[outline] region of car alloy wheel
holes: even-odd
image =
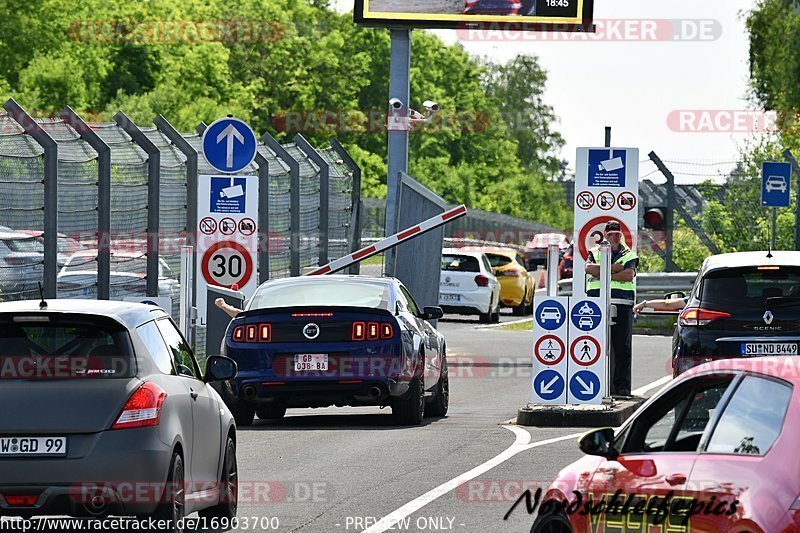
[[[409,384],[409,389],[407,393],[404,397],[395,399],[392,405],[392,413],[398,424],[405,425],[420,425],[423,421],[425,410],[424,384],[422,376],[416,378],[412,378]]]
[[[167,479],[164,490],[162,501],[157,508],[153,516],[155,520],[168,521],[169,527],[165,530],[176,533],[183,533],[183,519],[185,516],[185,481],[183,461],[181,456],[177,452],[173,454]]]
[[[443,356],[442,363],[442,367],[441,376],[437,385],[433,401],[426,409],[425,416],[431,416],[442,417],[446,415],[449,405],[449,379],[446,358]]]
[[[226,518],[230,520],[236,516],[238,507],[238,475],[236,455],[236,445],[232,438],[228,436],[226,444],[222,473],[220,483],[220,498],[219,503],[215,506],[199,511],[199,515],[208,518]]]

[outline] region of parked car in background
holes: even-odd
[[[39,295],[38,283],[43,281],[44,249],[41,243],[34,237],[23,232],[15,231],[0,231],[0,296],[5,300],[14,300],[34,298]]]
[[[800,355],[800,337],[797,332],[800,321],[800,252],[792,251],[722,253],[708,257],[701,267],[684,309],[680,312],[673,338],[673,371],[675,376],[704,362],[728,358],[746,358],[770,355]]]
[[[524,266],[524,260],[521,254],[512,248],[485,248],[481,250],[487,257],[500,284],[500,299],[503,306],[512,308],[514,315],[521,316],[532,313],[534,292],[535,288],[534,276],[528,272]]]
[[[209,356],[203,373],[190,347],[165,312],[154,306],[135,303],[100,301],[48,300],[43,307],[38,300],[0,303],[0,456],[0,516],[68,515],[77,516],[134,515],[160,520],[159,531],[181,532],[183,517],[196,511],[209,520],[231,520],[237,515],[238,475],[236,460],[236,427],[232,416],[210,382],[231,379],[236,375],[236,363],[225,357]]]
[[[57,233],[57,263],[59,268],[63,267],[72,255],[77,252],[87,248],[77,240],[62,233]],[[24,230],[19,231],[34,238],[42,245],[42,254],[44,249],[44,231]]]
[[[543,496],[540,511],[531,529],[531,533],[586,531],[761,532],[795,532],[800,530],[800,463],[795,459],[800,430],[800,360],[796,357],[773,357],[762,360],[721,361],[701,366],[676,379],[649,400],[618,429],[606,428],[591,430],[578,441],[584,457],[561,470]],[[567,505],[543,504],[550,499]],[[582,502],[570,507],[580,497]]]
[[[141,297],[146,295],[146,282],[147,258],[144,252],[129,250],[113,250],[111,255],[110,290],[110,298],[119,300],[129,296]],[[59,298],[97,298],[97,250],[87,249],[73,254],[58,274],[57,280]],[[180,284],[165,261],[159,257],[158,288],[158,295],[172,298],[174,302],[178,300],[180,292]]]
[[[439,304],[444,313],[478,315],[482,323],[499,322],[500,296],[500,284],[493,272],[490,262],[484,253],[476,251],[468,251],[460,249],[443,249],[440,279]]]
[[[524,264],[528,270],[534,272],[540,267],[546,269],[547,263],[548,246],[551,244],[558,244],[561,256],[569,248],[570,244],[565,234],[557,233],[542,233],[534,236],[534,238],[526,243],[523,250]]]

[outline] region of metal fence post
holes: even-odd
[[[97,300],[110,300],[110,260],[111,194],[111,151],[109,145],[104,142],[97,133],[88,126],[71,107],[67,106],[61,113],[61,119],[72,127],[98,154],[98,254],[97,258],[98,266],[97,280],[98,286]]]
[[[329,213],[330,189],[330,172],[328,163],[299,132],[294,138],[295,145],[320,168],[320,214],[319,237],[319,258],[318,265],[321,266],[329,262]]]
[[[147,206],[148,210],[146,288],[146,296],[153,297],[158,296],[159,266],[159,216],[160,204],[159,200],[160,188],[160,149],[120,110],[114,117],[115,121],[148,156],[148,195]]]
[[[259,187],[258,204],[259,208],[257,221],[259,230],[257,259],[258,265],[258,283],[260,284],[268,280],[270,271],[269,256],[271,240],[270,235],[269,210],[269,190],[270,180],[268,159],[264,155],[257,151],[255,157],[255,161],[258,166],[258,173]]]
[[[30,115],[12,98],[5,102],[4,108],[12,119],[20,125],[26,133],[32,137],[44,150],[44,215],[43,230],[44,244],[43,293],[45,298],[52,299],[57,298],[57,275],[58,271],[57,252],[58,214],[58,144],[41,126],[34,118]]]
[[[353,181],[351,195],[352,216],[348,238],[348,250],[351,254],[361,248],[361,215],[363,207],[361,201],[361,182],[362,174],[361,169],[337,139],[333,138],[330,142],[331,147],[342,159],[344,163],[350,170],[353,176]],[[360,273],[360,263],[356,262],[349,268],[349,273],[356,275]]]
[[[268,133],[265,133],[262,138],[264,144],[272,150],[290,169],[290,276],[298,276],[301,274],[300,263],[300,170],[299,163],[293,158],[289,154],[279,142]]]
[[[797,161],[793,156],[790,150],[787,147],[782,154],[785,160],[790,163],[796,184],[795,213],[794,234],[794,250],[800,250],[800,167]]]
[[[198,159],[198,153],[194,148],[169,122],[165,117],[159,114],[154,121],[156,128],[168,138],[187,158],[187,202],[186,235],[185,246],[189,246],[196,250],[196,243],[198,227],[197,215]],[[191,307],[196,307],[196,293],[194,282],[196,276],[195,267],[197,263],[193,260],[189,262],[192,273]]]

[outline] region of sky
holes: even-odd
[[[612,127],[612,146],[639,148],[643,160],[652,149],[664,160],[681,160],[711,162],[734,161],[738,152],[737,146],[750,136],[744,124],[754,106],[748,102],[748,39],[742,12],[753,8],[752,0],[595,0],[595,23],[609,28],[622,19],[634,19],[617,28],[627,29],[630,35],[641,35],[640,28],[656,25],[658,40],[620,40],[614,31],[602,32],[612,40],[542,41],[539,33],[531,33],[532,39],[499,42],[461,39],[455,30],[433,30],[447,43],[461,42],[470,53],[505,62],[520,54],[535,54],[548,73],[545,102],[552,105],[560,121],[556,126],[567,142],[561,154],[574,169],[576,147],[603,146],[605,125]],[[682,27],[683,40],[674,40],[660,29]],[[352,10],[353,0],[338,0],[337,10]],[[739,127],[732,128],[728,116],[740,120]],[[425,95],[412,95],[412,101],[426,99]],[[707,112],[689,114],[688,109]],[[698,33],[703,37],[692,39]]]

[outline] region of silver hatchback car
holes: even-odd
[[[237,364],[227,357],[209,356],[203,375],[193,354],[167,313],[156,306],[125,302],[80,300],[49,300],[0,303],[0,441],[0,516],[68,515],[73,516],[138,515],[171,521],[168,530],[180,531],[185,515],[198,511],[205,516],[233,518],[237,509],[236,429],[232,415],[209,382],[234,378]]]

